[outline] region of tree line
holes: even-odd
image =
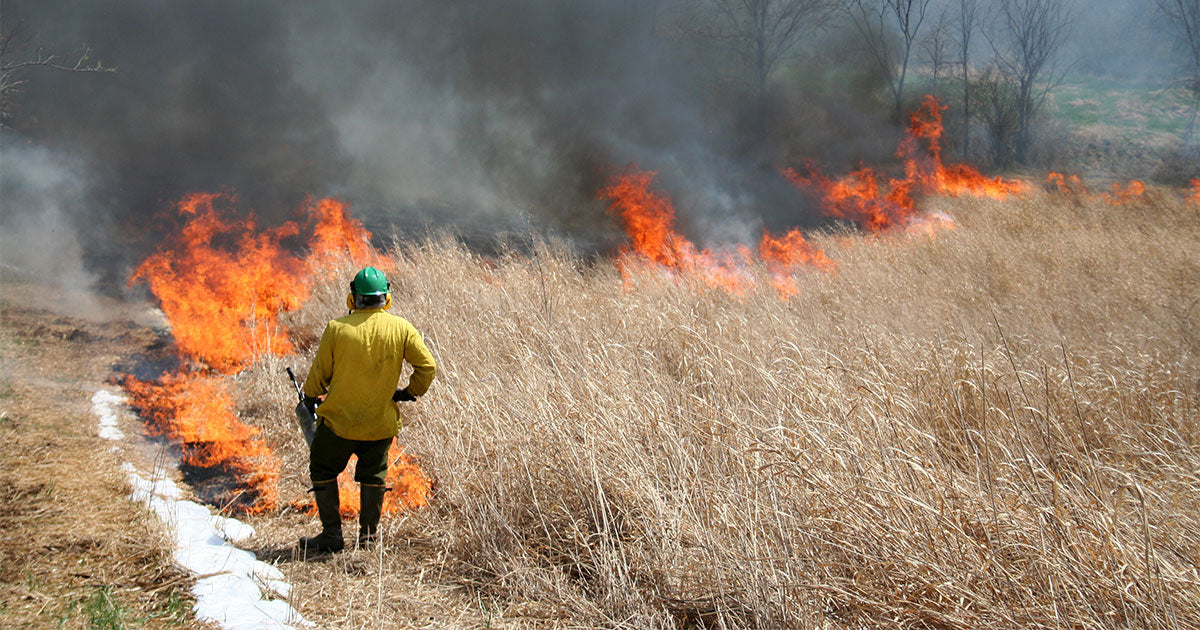
[[[883,79],[893,121],[901,124],[910,96],[913,69],[920,66],[926,78],[959,112],[955,132],[959,153],[969,156],[974,150],[998,168],[1030,164],[1039,118],[1052,91],[1061,85],[1073,62],[1063,52],[1075,33],[1079,13],[1091,7],[1068,0],[940,0],[713,0],[690,4],[691,19],[702,26],[694,30],[725,45],[752,78],[754,130],[765,137],[772,127],[767,108],[768,86],[789,57],[804,48],[805,43],[829,28],[848,25],[856,41],[850,42]],[[1191,98],[1190,119],[1182,135],[1183,145],[1195,145],[1200,104],[1200,0],[1156,0],[1158,22],[1175,41],[1177,82]]]
[[[679,40],[704,50],[711,65],[736,68],[746,146],[769,145],[787,116],[771,106],[773,94],[788,81],[787,73],[804,55],[829,46],[832,30],[843,34],[833,45],[869,66],[880,84],[874,88],[886,105],[892,123],[902,126],[906,108],[912,106],[914,74],[921,74],[922,89],[933,89],[953,110],[953,149],[963,156],[978,157],[1000,169],[1030,164],[1037,138],[1039,119],[1052,92],[1062,84],[1074,61],[1064,52],[1072,39],[1090,35],[1076,31],[1082,11],[1102,12],[1096,4],[1069,0],[639,0],[612,0],[614,7],[625,7],[633,20],[661,30],[662,38]],[[0,126],[8,126],[16,113],[15,100],[25,83],[38,71],[100,72],[113,70],[89,59],[90,49],[85,46],[70,54],[33,48],[18,22],[0,31]],[[1173,41],[1175,86],[1189,96],[1189,119],[1181,135],[1182,144],[1196,151],[1200,108],[1200,0],[1155,0],[1152,6],[1160,27]]]

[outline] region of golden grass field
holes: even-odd
[[[399,438],[437,483],[429,508],[383,521],[384,548],[284,568],[298,585],[294,605],[323,627],[431,625],[436,604],[399,595],[411,583],[432,584],[477,603],[478,622],[498,626],[671,627],[1200,628],[1200,208],[1171,190],[1150,189],[1142,199],[1116,207],[1097,197],[1033,193],[1011,200],[929,199],[924,207],[952,214],[959,228],[928,237],[825,234],[814,238],[837,262],[837,271],[801,273],[799,295],[782,302],[765,277],[743,298],[649,269],[624,282],[612,263],[579,259],[550,243],[531,254],[485,259],[444,238],[393,247],[394,311],[423,331],[440,367],[429,396],[403,407],[409,419]],[[304,375],[324,321],[342,314],[349,267],[335,270],[288,323],[304,354],[294,360],[267,358],[236,377],[242,418],[262,428],[284,457],[283,501],[304,499],[307,464],[289,412],[295,400],[281,367],[294,363]],[[252,518],[266,540],[288,541],[317,527],[315,516]]]

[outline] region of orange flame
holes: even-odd
[[[1111,192],[1104,195],[1110,205],[1120,205],[1141,200],[1145,192],[1145,184],[1137,179],[1129,181],[1125,188],[1115,181],[1112,185]]]
[[[909,131],[901,141],[896,155],[905,161],[906,181],[911,182],[919,189],[932,194],[955,196],[967,195],[997,199],[1005,199],[1010,196],[1027,192],[1030,187],[1025,181],[983,176],[975,167],[965,164],[946,165],[942,162],[940,140],[944,131],[941,114],[947,107],[941,105],[933,95],[926,95],[920,107],[911,114]],[[923,153],[918,140],[925,140],[926,147]]]
[[[1200,179],[1190,179],[1191,189],[1191,193],[1188,199],[1195,204],[1200,205]]]
[[[370,244],[371,234],[363,226],[361,222],[350,216],[344,203],[331,197],[308,203],[309,222],[313,235],[308,244],[310,253],[305,260],[309,269],[315,269],[342,260],[348,260],[358,265],[369,265],[384,268],[390,267],[390,262]]]
[[[233,414],[234,400],[226,379],[191,372],[183,372],[176,374],[165,374],[156,382],[144,382],[128,376],[122,384],[131,397],[132,405],[142,416],[150,421],[147,425],[153,433],[169,436],[182,442],[182,462],[200,468],[219,468],[231,472],[238,481],[239,488],[227,490],[222,497],[211,497],[222,506],[249,513],[259,513],[275,509],[278,502],[277,483],[279,476],[280,461],[261,437],[258,430],[243,423]]]
[[[286,354],[293,350],[285,330],[278,326],[276,314],[297,308],[308,291],[304,263],[279,246],[282,239],[298,234],[297,226],[290,222],[274,230],[257,233],[253,218],[231,221],[222,220],[216,204],[229,201],[225,195],[203,193],[187,196],[177,206],[180,214],[191,217],[174,246],[151,255],[136,270],[128,282],[146,281],[172,326],[172,333],[181,352],[225,373],[237,371],[249,360],[260,354]],[[222,248],[215,243],[230,242],[232,247]]]
[[[431,491],[432,481],[410,456],[405,453],[403,447],[393,443],[389,451],[389,465],[386,484],[391,490],[385,495],[383,514],[390,514],[405,510],[417,509],[426,506]],[[339,511],[345,519],[356,516],[359,510],[360,488],[353,480],[356,460],[352,460],[347,469],[338,479],[339,485]],[[303,506],[306,511],[315,514],[315,505],[310,499]]]
[[[880,232],[915,222],[916,206],[913,196],[918,194],[965,195],[1002,199],[1029,191],[1029,184],[1023,181],[984,176],[974,167],[964,164],[945,165],[942,161],[940,141],[943,131],[942,112],[945,108],[934,97],[927,95],[918,109],[911,115],[909,128],[895,153],[904,163],[904,178],[890,178],[884,186],[873,169],[865,167],[837,180],[824,176],[812,162],[806,164],[804,173],[789,168],[783,172],[799,188],[817,195],[825,215],[850,220],[865,231]]]
[[[233,412],[235,405],[226,380],[208,373],[229,374],[237,372],[260,355],[289,355],[294,349],[278,315],[298,308],[312,291],[311,271],[342,261],[386,267],[384,258],[370,245],[370,233],[346,212],[345,204],[333,199],[306,202],[309,255],[303,259],[292,254],[282,244],[285,239],[299,236],[301,229],[291,221],[276,228],[258,231],[253,218],[231,220],[224,217],[233,201],[227,194],[197,193],[182,199],[176,208],[187,221],[176,240],[141,263],[128,282],[146,281],[169,319],[180,355],[197,363],[174,374],[165,374],[154,384],[130,378],[124,384],[153,430],[181,441],[185,464],[234,473],[240,487],[230,507],[248,512],[272,511],[278,503],[279,460],[256,430],[240,421]],[[386,511],[423,505],[430,490],[429,478],[406,455],[394,455],[402,464],[389,469],[389,485],[405,488],[404,496],[388,496]],[[357,512],[357,489],[349,472],[339,477],[339,484],[354,491],[353,512]]]
[[[797,294],[798,290],[792,276],[792,270],[805,265],[829,272],[835,267],[833,261],[822,251],[810,244],[799,230],[793,229],[782,237],[777,238],[768,233],[763,234],[759,247],[759,255],[767,265],[772,278],[772,284],[784,299]]]
[[[1052,171],[1047,174],[1044,184],[1046,191],[1075,196],[1090,200],[1102,199],[1111,205],[1121,205],[1136,202],[1143,200],[1146,189],[1144,182],[1133,179],[1123,186],[1118,181],[1112,184],[1109,192],[1092,194],[1084,184],[1079,176],[1074,174],[1068,176]]]
[[[1050,190],[1065,195],[1075,195],[1088,192],[1086,188],[1077,174],[1066,175],[1052,171],[1047,174],[1044,185]]]
[[[751,270],[755,259],[754,252],[744,245],[723,253],[701,250],[674,229],[675,208],[669,198],[651,188],[656,173],[637,170],[631,167],[629,171],[617,177],[599,194],[611,202],[610,209],[621,218],[633,245],[623,250],[617,262],[622,274],[628,282],[637,259],[661,269],[687,277],[698,278],[705,286],[723,289],[735,295],[742,295],[755,282]],[[823,252],[810,244],[799,230],[792,230],[781,238],[764,232],[759,245],[758,256],[766,265],[773,285],[784,299],[798,292],[790,273],[798,267],[807,266],[822,270],[833,269],[833,262]]]
[[[895,153],[904,163],[904,177],[888,179],[884,185],[874,170],[865,166],[839,179],[828,178],[811,162],[805,164],[804,173],[788,168],[782,173],[798,187],[818,197],[823,212],[828,216],[847,219],[868,232],[880,232],[899,227],[912,234],[932,235],[941,230],[954,228],[953,219],[943,214],[918,216],[914,196],[918,194],[965,195],[1002,199],[1029,191],[1029,182],[984,176],[972,166],[961,164],[945,165],[942,160],[942,107],[933,96],[926,96],[921,106],[911,115],[909,128]],[[743,246],[736,255],[701,250],[674,230],[675,209],[668,197],[650,189],[656,173],[631,169],[601,190],[600,196],[610,201],[610,210],[619,216],[633,244],[623,252],[619,265],[624,276],[629,279],[631,254],[663,269],[700,278],[707,286],[718,286],[740,295],[753,280],[746,270],[753,262],[753,255]],[[797,291],[791,273],[798,267],[832,270],[834,263],[821,251],[811,245],[797,229],[779,237],[764,232],[758,247],[757,257],[766,264],[774,286],[785,299]]]
[[[667,270],[698,278],[708,287],[721,288],[735,294],[743,294],[751,279],[745,269],[750,253],[741,247],[734,253],[716,254],[707,249],[701,250],[674,229],[675,208],[668,197],[650,189],[657,172],[638,171],[633,167],[626,173],[619,176],[599,193],[611,202],[611,210],[620,217],[632,242],[632,246],[623,250],[618,265],[627,281],[632,274],[633,255]]]

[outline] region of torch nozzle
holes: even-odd
[[[300,401],[304,400],[303,392],[295,376],[291,367],[290,366],[285,368],[288,375],[292,382],[297,394]]]

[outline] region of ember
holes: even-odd
[[[1109,203],[1113,205],[1119,205],[1141,200],[1145,192],[1145,184],[1138,180],[1130,180],[1127,185],[1123,187],[1118,183],[1113,182],[1110,193],[1106,193],[1105,196]]]
[[[1045,182],[1045,186],[1048,191],[1055,192],[1066,195],[1076,195],[1088,192],[1086,188],[1077,174],[1067,175],[1052,171],[1048,173]]]

